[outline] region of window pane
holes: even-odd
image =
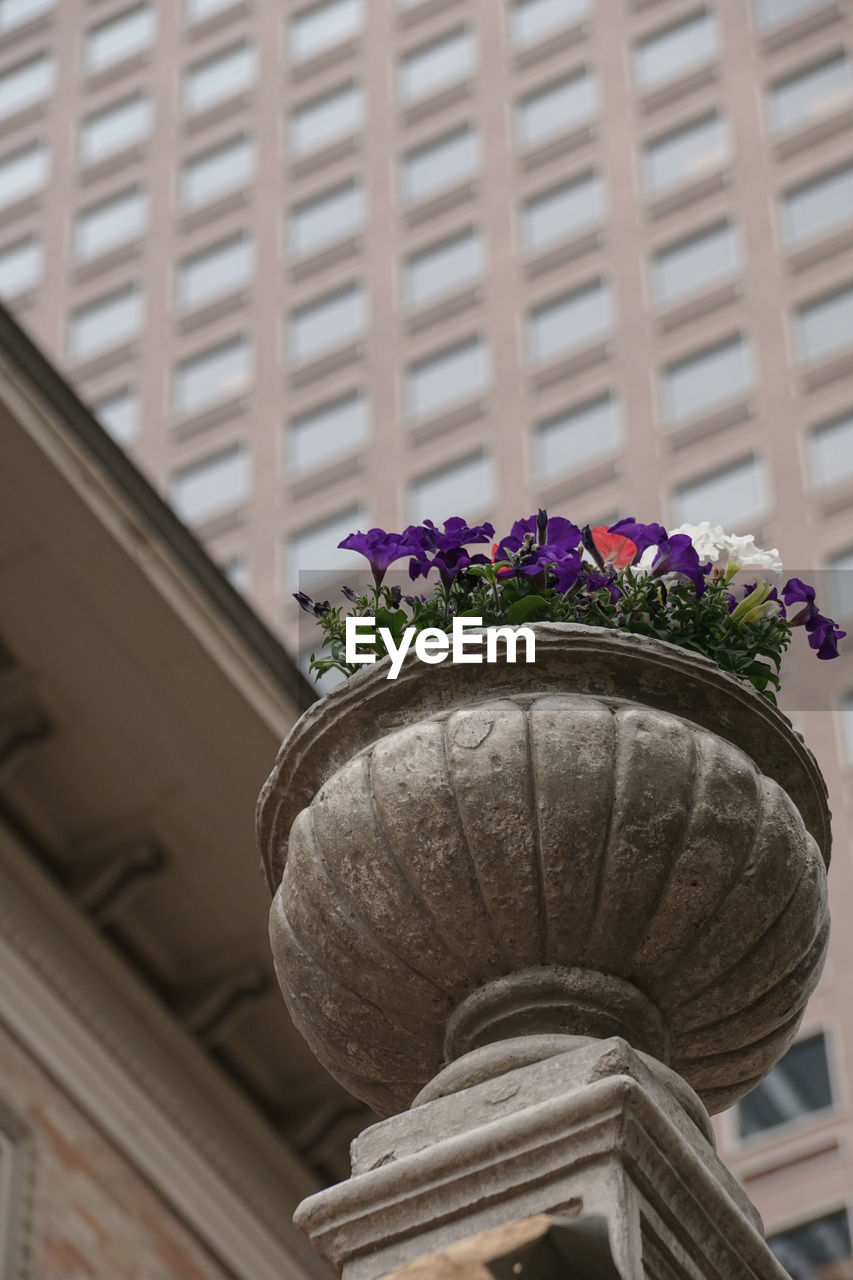
[[[714,57],[718,50],[717,26],[712,15],[706,12],[700,12],[639,42],[634,49],[634,74],[637,85],[642,89],[650,89],[682,75]]]
[[[535,308],[529,315],[527,322],[527,352],[530,360],[545,361],[585,345],[611,328],[612,312],[609,287],[600,280],[592,284]]]
[[[757,23],[761,27],[770,27],[792,21],[811,10],[819,7],[824,4],[826,0],[754,0],[754,5]]]
[[[239,395],[247,389],[251,374],[250,350],[247,341],[241,338],[226,343],[184,360],[175,371],[173,385],[173,407],[178,414],[196,413],[218,402],[227,400]]]
[[[826,233],[853,220],[853,166],[818,177],[782,196],[781,209],[783,232],[789,242],[798,243]]]
[[[146,5],[140,5],[94,27],[87,34],[84,47],[84,64],[87,71],[96,72],[116,63],[150,46],[154,40],[156,21],[153,9]]]
[[[251,278],[253,266],[253,253],[251,240],[242,233],[231,237],[183,260],[179,265],[176,280],[176,294],[179,305],[186,309],[200,307],[245,285]]]
[[[749,531],[749,523],[764,514],[768,506],[768,489],[763,464],[754,458],[749,458],[683,485],[673,493],[670,504],[672,517],[670,524],[676,526],[684,523],[697,524],[706,520],[713,524],[720,524],[729,531]]]
[[[421,200],[460,183],[471,177],[479,165],[479,144],[477,136],[470,127],[466,127],[408,153],[404,160],[402,174],[403,196],[409,201]]]
[[[803,361],[808,362],[824,358],[853,345],[853,286],[848,286],[842,290],[799,307],[796,314],[795,329],[798,352]]]
[[[353,551],[338,548],[337,544],[358,530],[367,531],[368,517],[362,508],[355,507],[293,534],[288,541],[287,553],[287,584],[292,585],[297,584],[299,571],[318,571],[344,569],[360,572],[362,567]],[[314,648],[320,648],[317,640]]]
[[[291,253],[297,256],[309,255],[356,232],[364,226],[365,210],[364,190],[360,182],[353,180],[336,187],[294,208],[290,214],[288,226],[288,242]]]
[[[291,20],[289,30],[289,49],[291,58],[295,61],[311,58],[336,45],[355,36],[361,31],[363,23],[363,0],[332,0],[326,3],[316,5],[298,14]]]
[[[697,180],[722,165],[729,155],[727,130],[721,118],[715,114],[694,122],[649,144],[643,152],[643,170],[645,190],[650,194],[657,194],[671,187]]]
[[[813,66],[771,86],[768,92],[768,113],[771,127],[778,131],[803,127],[840,108],[850,102],[853,79],[850,62],[845,55],[839,54],[816,66]]]
[[[597,87],[595,79],[589,72],[583,70],[575,74],[523,98],[516,107],[516,135],[518,143],[524,147],[537,145],[573,128],[593,116],[597,108]]]
[[[288,464],[291,470],[301,472],[315,468],[352,452],[367,440],[368,432],[368,416],[366,399],[361,393],[354,393],[317,408],[293,420],[288,427]]]
[[[216,514],[240,504],[247,498],[250,484],[249,457],[245,447],[236,446],[178,471],[173,475],[170,488],[172,504],[183,520],[192,523],[207,519]]]
[[[591,7],[590,0],[517,0],[510,10],[512,41],[518,46],[531,45],[545,39],[559,30],[575,24],[590,13]]]
[[[853,692],[846,692],[840,705],[835,712],[840,727],[843,750],[843,763],[848,764],[853,763]],[[843,593],[847,598],[847,607],[836,610],[835,616],[842,618],[850,616],[850,603],[853,598],[853,590],[849,587],[842,591],[836,590],[834,594],[836,598]]]
[[[189,68],[183,76],[183,107],[189,113],[198,113],[243,91],[253,84],[256,74],[256,58],[255,49],[245,43],[241,43]]]
[[[725,342],[703,350],[666,367],[662,376],[661,396],[664,418],[670,422],[685,419],[739,396],[752,385],[752,373],[749,346],[740,335]]]
[[[289,355],[294,360],[304,360],[316,357],[336,347],[352,341],[364,333],[366,322],[366,301],[364,291],[361,286],[354,285],[317,300],[291,313],[289,327]]]
[[[47,183],[50,165],[48,149],[40,144],[34,144],[4,157],[0,161],[0,208],[12,204],[39,190]]]
[[[68,339],[68,354],[75,359],[87,359],[107,349],[127,342],[140,331],[143,311],[141,295],[135,287],[128,287],[75,310],[71,315]]]
[[[416,363],[409,368],[406,375],[406,410],[408,418],[417,419],[428,417],[482,393],[487,384],[489,375],[486,349],[481,339],[472,339],[462,344],[440,352]]]
[[[830,1082],[825,1039],[822,1033],[796,1043],[759,1085],[737,1103],[736,1112],[738,1130],[741,1137],[745,1138],[830,1106],[833,1102]]]
[[[247,591],[250,585],[250,575],[248,563],[245,557],[239,555],[231,558],[221,566],[222,571],[232,586],[237,590],[243,593]]]
[[[598,174],[590,173],[530,199],[524,204],[522,212],[522,243],[526,250],[542,250],[556,243],[569,238],[586,228],[600,222],[603,216],[603,184]]]
[[[138,436],[141,418],[139,397],[137,392],[131,388],[124,388],[103,398],[92,406],[92,411],[101,424],[116,441],[123,445],[129,444]]]
[[[687,239],[679,241],[659,251],[652,260],[652,278],[654,295],[657,301],[671,302],[685,297],[734,272],[739,264],[738,244],[734,229],[729,223],[721,223]]]
[[[533,437],[535,474],[538,480],[547,482],[553,475],[580,468],[615,451],[622,442],[622,427],[617,405],[611,394],[607,393],[595,399],[569,409],[538,424]]]
[[[181,204],[186,208],[196,208],[211,202],[248,185],[254,176],[254,147],[248,138],[240,137],[195,157],[186,162],[182,167],[180,181]]]
[[[36,17],[54,8],[55,0],[0,0],[0,33],[3,33]]]
[[[853,549],[834,554],[828,561],[828,568],[832,571],[826,575],[830,598],[827,604],[830,614],[843,620],[849,620],[853,615]]]
[[[768,1237],[767,1243],[780,1263],[794,1280],[829,1280],[834,1275],[841,1280],[847,1268],[839,1269],[832,1265],[851,1261],[851,1238],[847,1210],[841,1209],[797,1227]]]
[[[0,119],[8,117],[48,97],[52,91],[55,79],[55,67],[54,60],[45,55],[40,55],[14,67],[0,75]]]
[[[472,229],[468,230],[408,257],[404,270],[404,296],[407,304],[424,305],[460,288],[481,276],[484,268],[484,249],[481,235]]]
[[[817,486],[830,486],[853,475],[853,409],[842,416],[816,428],[809,436],[809,457],[811,476]]]
[[[428,518],[437,523],[442,523],[451,516],[486,511],[493,501],[493,478],[492,459],[487,455],[479,453],[415,480],[409,487],[407,506],[407,519],[416,525]]]
[[[4,301],[14,297],[38,284],[42,276],[44,252],[42,242],[32,237],[28,237],[0,249],[0,296]]]
[[[290,122],[289,144],[291,153],[296,156],[304,155],[329,145],[340,138],[348,136],[359,131],[363,123],[364,102],[361,88],[355,85],[348,85],[322,97],[310,101],[292,111]]]
[[[147,137],[151,128],[153,111],[150,99],[140,95],[114,105],[86,119],[81,126],[79,141],[79,156],[83,164],[94,163],[138,143]]]
[[[452,33],[406,56],[400,63],[398,75],[398,88],[401,101],[410,103],[434,93],[457,80],[464,78],[473,70],[475,59],[475,44],[471,32],[463,29]]]
[[[184,8],[187,19],[190,23],[201,21],[214,14],[224,10],[236,4],[239,0],[185,0]]]
[[[136,188],[132,188],[80,212],[74,221],[73,244],[74,255],[79,259],[88,259],[110,251],[122,244],[138,238],[146,229],[148,213],[148,202],[146,194]]]

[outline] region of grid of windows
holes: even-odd
[[[132,56],[151,46],[154,42],[156,27],[156,15],[151,5],[143,4],[129,9],[91,28],[86,35],[84,43],[84,67],[90,73],[99,72]]]
[[[243,135],[223,143],[187,160],[181,168],[179,189],[181,205],[186,209],[195,209],[224,197],[249,185],[254,175],[255,157],[253,142]]]
[[[664,303],[675,302],[695,293],[732,274],[739,265],[738,243],[734,228],[729,221],[723,221],[661,249],[653,256],[651,273],[653,294],[656,301]]]
[[[401,61],[398,70],[398,90],[401,101],[406,105],[440,91],[471,74],[475,65],[475,45],[473,34],[463,27],[407,54]]]
[[[197,114],[248,89],[255,81],[257,60],[254,47],[245,42],[240,42],[188,68],[183,77],[182,93],[183,107],[189,114]]]
[[[539,362],[550,360],[583,346],[609,331],[613,318],[610,291],[606,282],[599,280],[539,306],[529,313],[527,324],[527,353],[530,359]]]
[[[534,473],[538,481],[545,482],[566,472],[582,468],[612,454],[621,444],[623,436],[622,425],[617,403],[609,392],[593,399],[572,407],[537,424],[533,435]]]
[[[817,64],[802,70],[770,86],[767,97],[767,110],[771,128],[777,131],[786,131],[807,126],[844,105],[849,105],[853,97],[853,67],[846,54],[840,53]]]
[[[483,393],[488,383],[489,373],[487,350],[481,338],[473,338],[449,348],[444,349],[410,366],[406,372],[405,386],[406,415],[413,420],[423,419],[443,412]]]
[[[780,213],[784,238],[791,244],[801,244],[853,221],[853,164],[842,168],[819,176],[784,193],[780,202]]]
[[[667,422],[676,423],[703,413],[744,393],[752,386],[752,363],[748,344],[741,334],[665,366],[662,373],[660,391],[663,414]]]
[[[650,142],[644,149],[642,159],[643,181],[647,194],[655,196],[675,187],[698,180],[721,166],[727,160],[729,153],[728,131],[724,122],[717,112],[713,112],[687,124]]]
[[[654,33],[640,41],[633,49],[633,64],[635,81],[641,90],[650,90],[687,73],[716,56],[718,49],[717,27],[713,14],[702,10],[673,25]]]
[[[428,518],[440,523],[455,514],[461,509],[476,513],[487,511],[493,500],[493,484],[492,461],[489,454],[478,452],[416,479],[409,486],[407,498],[407,519],[416,525]]]
[[[176,299],[180,307],[188,310],[204,306],[246,285],[251,278],[253,267],[253,247],[251,239],[245,233],[238,233],[186,258],[179,263],[176,275]]]
[[[712,525],[719,524],[731,531],[748,530],[754,521],[765,513],[768,506],[769,493],[763,464],[758,458],[748,457],[682,485],[672,493],[670,504],[672,525],[693,524],[708,520]]]
[[[43,268],[44,253],[42,241],[32,236],[28,236],[0,248],[0,298],[8,300],[36,286],[41,280]]]
[[[364,96],[360,85],[347,84],[317,98],[312,99],[296,107],[290,115],[289,144],[291,154],[297,159],[331,145],[335,142],[361,130],[364,123]]]
[[[367,400],[361,392],[354,392],[316,408],[296,418],[289,424],[287,432],[287,460],[289,468],[295,472],[304,472],[331,462],[352,452],[366,442],[369,430]]]
[[[294,256],[306,256],[322,250],[362,229],[365,221],[366,205],[364,189],[360,181],[351,179],[297,205],[291,210],[288,221],[288,248]]]
[[[801,360],[807,363],[832,356],[839,351],[853,346],[853,285],[848,285],[829,294],[802,305],[795,314],[795,336],[798,353]]]
[[[187,415],[200,412],[220,402],[229,400],[245,392],[248,388],[251,376],[251,351],[246,338],[238,337],[201,352],[182,361],[173,372],[172,405],[178,415]]]
[[[80,211],[74,219],[72,243],[74,256],[80,260],[87,260],[109,252],[140,237],[146,228],[148,216],[148,201],[146,193],[135,187],[121,192],[107,199]]]
[[[462,232],[409,256],[404,265],[403,278],[403,293],[405,301],[412,306],[423,306],[434,302],[444,296],[464,287],[481,276],[484,269],[485,255],[482,235],[471,227]]]
[[[92,358],[104,351],[129,341],[139,333],[142,324],[143,308],[142,297],[136,286],[128,286],[76,309],[71,314],[68,331],[68,355],[74,359],[81,360]]]
[[[598,173],[590,172],[532,197],[523,204],[521,216],[521,235],[523,247],[528,251],[540,252],[576,235],[601,221],[604,213],[603,183]]]
[[[479,138],[470,126],[465,126],[410,151],[402,160],[401,183],[404,198],[411,202],[426,199],[471,178],[478,169],[480,159]]]
[[[326,0],[326,2],[309,7],[294,15],[289,24],[289,54],[294,61],[303,61],[319,55],[329,49],[359,34],[364,23],[364,0]]]
[[[561,30],[577,23],[591,13],[591,0],[516,0],[510,11],[511,38],[515,45],[522,48],[536,44],[556,34]]]
[[[172,477],[170,487],[171,501],[177,512],[187,523],[197,523],[211,518],[245,502],[250,491],[250,467],[248,451],[238,444],[179,470]]]
[[[86,118],[80,127],[78,151],[81,164],[94,164],[135,145],[145,140],[150,133],[153,117],[153,109],[149,98],[141,93],[113,104]]]
[[[291,313],[288,328],[288,351],[292,360],[303,361],[316,358],[335,348],[353,341],[364,333],[367,321],[367,309],[365,293],[360,285],[353,284],[310,302]]]
[[[553,138],[582,124],[594,116],[598,103],[597,81],[589,70],[583,69],[556,82],[535,90],[521,99],[516,108],[516,137],[520,146],[529,147],[544,144]]]
[[[41,54],[14,66],[0,75],[0,119],[4,119],[47,98],[52,91],[55,80],[55,64],[53,59],[45,54]]]

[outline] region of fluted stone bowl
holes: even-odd
[[[827,945],[826,869],[831,838],[825,784],[813,757],[785,717],[748,685],[723,673],[710,661],[669,644],[599,628],[538,623],[535,665],[427,666],[409,655],[396,682],[387,680],[387,661],[367,667],[307,711],[286,740],[258,804],[259,839],[272,894],[271,941],[279,979],[293,1020],[330,1073],[382,1115],[402,1110],[449,1061],[468,1050],[518,1032],[621,1036],[679,1072],[712,1112],[728,1106],[757,1083],[788,1048],[819,975]]]

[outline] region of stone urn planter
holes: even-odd
[[[426,666],[409,655],[397,681],[386,680],[387,661],[369,666],[307,711],[286,740],[259,802],[259,837],[273,902],[270,933],[278,975],[293,1020],[328,1071],[383,1116],[581,1043],[617,1036],[676,1072],[713,1112],[728,1106],[758,1082],[788,1048],[820,973],[827,941],[826,876],[830,839],[826,789],[815,760],[782,714],[758,694],[702,657],[665,643],[590,627],[538,623],[535,665]]]

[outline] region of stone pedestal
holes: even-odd
[[[490,1077],[445,1094],[439,1077],[410,1110],[371,1127],[353,1143],[353,1178],[303,1202],[295,1218],[315,1246],[348,1280],[379,1280],[425,1256],[494,1228],[543,1214],[559,1219],[600,1214],[608,1223],[612,1256],[622,1280],[785,1280],[786,1275],[765,1244],[757,1212],[715,1153],[708,1115],[697,1096],[677,1075],[619,1038],[571,1043],[568,1051],[512,1068],[513,1055],[521,1061],[558,1048],[557,1037],[529,1037],[474,1051],[453,1065],[455,1082]]]

